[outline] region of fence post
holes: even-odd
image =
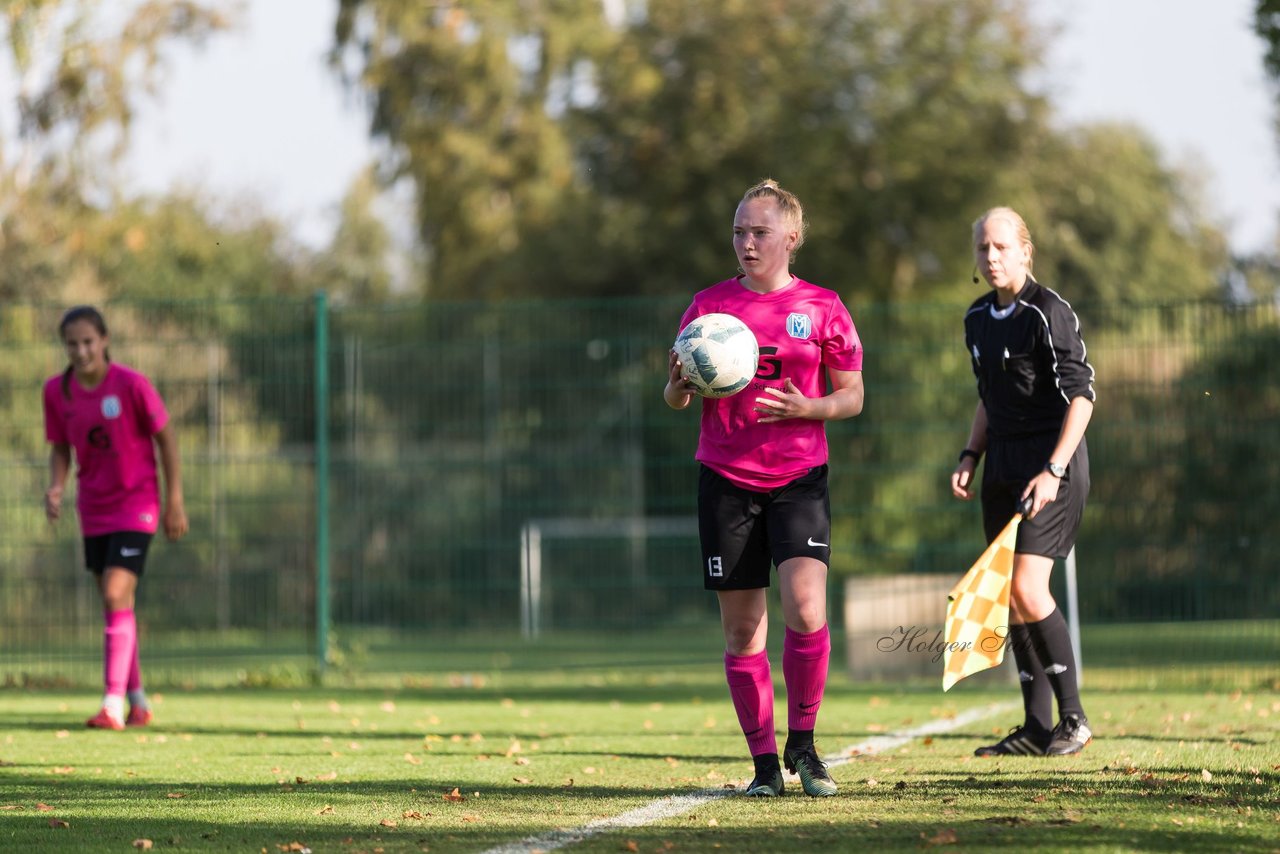
[[[316,560],[315,599],[316,641],[316,665],[318,674],[323,675],[327,662],[329,619],[329,461],[328,438],[329,385],[327,356],[328,336],[327,295],[322,289],[314,295],[315,313],[314,360],[315,442],[314,460],[316,533],[315,540]]]

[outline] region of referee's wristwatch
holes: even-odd
[[[1059,465],[1051,461],[1044,468],[1059,480],[1065,476],[1067,470],[1066,466]]]

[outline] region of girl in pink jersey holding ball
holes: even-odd
[[[732,235],[741,273],[696,294],[679,327],[704,314],[721,312],[739,317],[755,334],[761,351],[757,375],[744,390],[724,399],[702,399],[700,436],[696,457],[701,463],[698,502],[704,585],[718,595],[726,648],[724,662],[730,694],[756,768],[746,795],[774,797],[785,792],[774,727],[774,691],[767,649],[766,589],[770,584],[771,566],[777,566],[785,631],[782,662],[787,695],[788,731],[782,762],[799,777],[804,791],[811,796],[832,796],[838,790],[814,746],[814,729],[826,682],[831,645],[827,623],[826,586],[831,549],[825,421],[857,416],[863,408],[862,348],[851,317],[836,292],[793,277],[789,267],[804,239],[806,226],[800,201],[769,179],[749,189],[736,209]],[[694,395],[673,349],[663,398],[672,409],[687,409]]]
[[[47,439],[51,445],[50,485],[45,494],[45,511],[51,523],[60,517],[64,490],[74,450],[78,471],[77,507],[81,524],[87,568],[96,574],[104,608],[104,699],[100,711],[86,722],[89,727],[113,729],[147,725],[153,719],[140,678],[134,602],[138,579],[143,571],[148,547],[161,519],[168,539],[177,540],[187,532],[177,444],[162,400],[144,374],[109,361],[107,324],[98,310],[87,305],[69,309],[59,327],[70,363],[64,372],[47,380],[42,394]],[[157,447],[166,487],[166,502],[161,515],[156,460]],[[124,709],[126,693],[130,706],[127,718]]]

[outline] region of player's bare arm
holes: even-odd
[[[71,464],[71,452],[69,444],[61,443],[52,444],[50,459],[50,484],[45,494],[45,510],[47,519],[52,523],[60,519],[62,499]]]
[[[677,410],[682,410],[688,407],[695,394],[694,386],[681,374],[681,364],[674,349],[669,352],[669,377],[663,393],[664,399],[668,406]]]
[[[831,393],[819,398],[808,398],[801,393],[788,377],[782,389],[767,386],[764,390],[770,397],[756,397],[754,411],[759,414],[761,423],[769,423],[796,418],[828,421],[854,417],[862,411],[864,399],[864,389],[861,371],[844,371],[830,370],[828,374],[832,389]]]

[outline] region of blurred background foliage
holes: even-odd
[[[0,298],[15,307],[6,325],[4,455],[26,474],[7,485],[38,496],[44,449],[29,411],[41,378],[62,366],[50,305],[107,302],[117,344],[174,389],[204,389],[174,403],[191,424],[183,447],[207,449],[205,478],[216,479],[214,462],[250,450],[275,456],[236,475],[237,500],[211,519],[264,578],[297,555],[272,536],[307,536],[307,507],[283,500],[313,437],[309,294],[323,289],[336,309],[333,373],[346,381],[333,435],[369,465],[349,488],[388,490],[387,519],[338,518],[367,549],[348,566],[391,567],[398,529],[455,538],[461,545],[448,566],[460,584],[482,566],[496,578],[514,559],[485,541],[512,505],[541,514],[540,495],[577,514],[687,513],[693,435],[659,405],[667,343],[691,294],[733,273],[730,226],[737,199],[757,179],[771,175],[802,198],[812,227],[795,272],[842,293],[867,344],[868,412],[830,432],[859,492],[835,496],[849,508],[874,503],[873,517],[846,512],[838,536],[872,559],[838,571],[938,569],[937,554],[977,528],[963,512],[930,513],[967,427],[975,396],[960,338],[959,310],[982,290],[972,283],[971,221],[987,207],[1007,203],[1024,212],[1037,246],[1036,274],[1077,306],[1089,345],[1106,354],[1093,442],[1102,461],[1095,476],[1098,541],[1122,542],[1126,531],[1161,532],[1161,545],[1120,554],[1141,584],[1147,570],[1184,579],[1213,567],[1223,542],[1233,543],[1240,575],[1262,571],[1277,505],[1267,431],[1229,428],[1276,418],[1280,402],[1255,388],[1279,388],[1273,314],[1232,309],[1276,300],[1275,254],[1235,259],[1203,200],[1199,176],[1176,170],[1144,131],[1124,124],[1064,125],[1035,81],[1048,39],[1019,0],[493,0],[483,3],[336,0],[331,61],[335,77],[368,104],[369,132],[385,155],[351,184],[333,240],[320,249],[301,246],[283,223],[248,205],[189,191],[139,197],[124,191],[117,170],[139,102],[164,95],[165,58],[237,26],[237,4],[220,0],[140,0],[105,12],[93,0],[0,0],[0,49],[18,73],[16,130],[0,137]],[[376,199],[391,186],[412,188],[412,263],[396,266]],[[584,356],[603,401],[579,420]],[[1257,28],[1277,52],[1275,0],[1259,0]],[[583,474],[580,460],[613,448],[618,468]],[[416,454],[437,481],[426,486],[406,460]],[[213,551],[199,559],[212,572],[231,558]],[[413,608],[396,588],[386,600]],[[39,524],[29,507],[16,525]]]

